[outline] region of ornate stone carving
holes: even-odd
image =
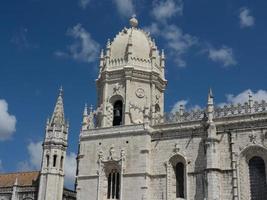
[[[143,88],[138,88],[135,93],[138,98],[143,98],[145,96],[145,92]]]
[[[257,136],[253,134],[250,134],[249,137],[251,143],[255,144],[256,142],[256,140]]]
[[[113,94],[119,94],[121,89],[121,85],[118,83],[116,83],[113,88]]]

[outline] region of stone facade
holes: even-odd
[[[83,116],[82,130],[80,134],[76,188],[78,200],[105,200],[109,199],[132,200],[175,200],[179,199],[196,200],[250,200],[254,194],[257,199],[267,199],[265,194],[257,192],[258,181],[252,182],[251,174],[259,169],[263,178],[261,183],[263,190],[266,190],[267,152],[267,105],[266,101],[258,102],[253,102],[253,97],[249,96],[247,103],[222,107],[215,107],[212,91],[208,92],[207,109],[187,112],[182,106],[178,113],[164,114],[164,90],[167,82],[164,77],[165,61],[164,53],[159,54],[155,43],[147,33],[137,27],[139,22],[132,17],[130,28],[124,28],[115,38],[112,42],[108,41],[105,53],[101,51],[99,76],[97,80],[98,104],[96,110],[90,109],[89,114],[86,107]]]

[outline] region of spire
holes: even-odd
[[[62,86],[59,90],[59,96],[58,96],[56,104],[54,110],[51,120],[51,125],[62,126],[65,122],[64,115],[63,98],[63,89]]]
[[[214,99],[211,87],[209,90],[208,96],[207,111],[208,118],[208,122],[213,122],[214,106],[213,97]]]
[[[89,129],[88,128],[88,124],[89,126],[88,121],[88,108],[86,103],[85,105],[83,115],[82,127],[82,131]]]
[[[100,65],[99,63],[100,70],[101,72],[102,67],[103,69],[104,63],[104,53],[103,49],[101,49],[100,58]]]
[[[157,49],[155,42],[155,39],[153,39],[151,50],[153,51],[151,53],[152,65],[154,65],[156,59],[156,55]]]
[[[109,64],[110,57],[111,51],[111,46],[110,39],[108,39],[106,47],[106,57],[105,55],[106,59],[106,64]]]
[[[95,128],[94,113],[93,109],[93,105],[90,106],[90,111],[88,119],[89,119],[89,124],[88,128],[90,129],[94,129]]]

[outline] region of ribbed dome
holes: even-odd
[[[138,20],[134,17],[129,20],[131,28],[125,28],[116,35],[112,41],[108,40],[105,55],[103,51],[101,52],[100,59],[100,68],[102,72],[106,70],[115,70],[123,68],[126,66],[131,66],[138,70],[153,71],[157,72],[163,76],[164,72],[165,62],[165,58],[162,50],[161,56],[155,43],[151,38],[149,34],[143,30],[137,27],[138,25]]]
[[[149,36],[142,30],[134,28],[126,28],[122,31],[116,36],[111,44],[111,60],[114,59],[118,59],[123,58],[125,57],[127,53],[127,49],[129,42],[129,40],[131,40],[132,46],[132,57],[133,57],[146,60],[150,60],[151,50],[152,46],[152,42]]]

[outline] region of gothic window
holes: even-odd
[[[123,104],[121,100],[119,100],[115,102],[113,108],[113,126],[123,125],[122,124],[122,110]]]
[[[64,158],[65,157],[61,156],[60,165],[60,169],[63,169],[63,162]]]
[[[264,160],[260,157],[255,156],[249,160],[249,172],[250,184],[251,200],[266,200],[267,198],[267,191],[266,176],[265,165]]]
[[[49,167],[49,155],[46,155],[46,166]]]
[[[120,191],[120,173],[116,170],[111,170],[110,174],[109,172],[107,179],[108,177],[108,184],[107,199],[115,200],[119,199]]]
[[[175,167],[175,171],[176,185],[176,198],[184,198],[184,164],[180,162],[178,162]]]
[[[54,155],[53,158],[53,167],[57,167],[56,166],[57,155]]]

